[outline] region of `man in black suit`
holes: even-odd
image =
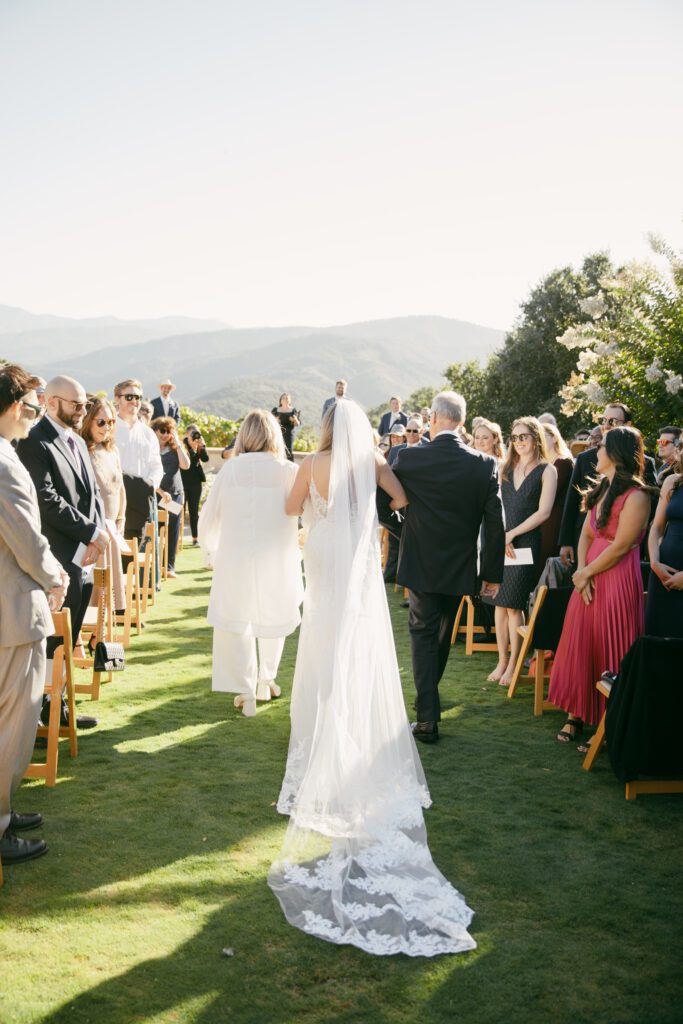
[[[171,392],[175,390],[175,385],[168,379],[166,379],[159,384],[160,396],[153,399],[151,404],[153,408],[153,418],[165,416],[171,417],[178,424],[180,420],[180,412],[178,404],[170,397]]]
[[[46,413],[17,447],[17,454],[31,476],[37,493],[42,531],[53,554],[70,578],[64,606],[70,610],[74,644],[77,638],[92,591],[92,582],[85,582],[83,568],[94,564],[109,542],[105,526],[95,478],[86,445],[77,432],[83,422],[87,401],[85,391],[78,382],[69,377],[58,376],[46,385]],[[76,723],[82,728],[92,727],[97,719],[80,716]],[[51,659],[58,642],[56,637],[47,640],[47,659]],[[84,548],[81,565],[74,564],[74,559],[81,544]]]
[[[585,518],[586,513],[581,510],[582,497],[580,492],[586,490],[597,476],[597,465],[598,447],[592,447],[586,449],[577,456],[568,488],[561,522],[559,540],[561,560],[565,566],[575,565],[579,539]],[[617,402],[607,404],[600,422],[603,435],[614,427],[632,426],[631,412],[625,404]],[[645,483],[652,486],[656,484],[654,462],[651,457],[645,456],[644,479]]]
[[[408,421],[407,415],[401,410],[401,399],[396,396],[392,396],[390,400],[390,410],[383,414],[381,418],[378,432],[382,438],[390,432],[392,427],[396,424],[400,424],[405,427]]]
[[[440,711],[438,686],[447,662],[455,614],[461,597],[479,592],[495,597],[502,579],[505,552],[504,525],[496,459],[470,448],[462,441],[457,428],[465,422],[466,400],[454,392],[442,392],[433,399],[430,421],[431,443],[404,448],[393,467],[410,500],[400,542],[397,582],[410,590],[409,625],[416,695],[417,722],[412,725],[415,738],[423,742],[437,742]],[[477,582],[477,543],[483,525],[481,585]]]

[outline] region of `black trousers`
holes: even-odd
[[[72,641],[75,645],[91,596],[93,587],[93,582],[83,583],[82,570],[74,566],[64,570],[69,573],[69,585],[63,607],[64,609],[68,608],[71,614]],[[56,637],[48,637],[46,650],[47,658],[53,658],[55,649],[62,643],[61,639]]]
[[[409,626],[414,680],[417,693],[416,708],[418,722],[437,722],[441,719],[438,686],[448,660],[452,631],[458,606],[461,598],[456,596],[430,593],[420,593],[410,590]]]
[[[202,491],[202,482],[187,482],[184,484],[185,492],[185,501],[187,505],[189,515],[192,539],[196,539],[198,534],[198,527],[199,507]]]

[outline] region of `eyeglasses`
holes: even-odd
[[[406,433],[416,433],[416,434],[420,432],[419,429],[415,428],[406,428]]]
[[[158,433],[163,436],[170,435],[171,433],[172,432],[168,429],[157,429],[157,433]]]
[[[75,411],[86,410],[88,403],[64,398],[60,396],[54,396],[60,401],[66,402],[72,405]]]
[[[24,399],[19,400],[23,406],[28,409],[32,411],[33,415],[32,418],[34,419],[38,417],[42,412],[42,408],[40,405],[29,402]]]
[[[510,439],[512,443],[523,442],[527,440],[531,437],[531,433],[522,433],[518,434],[511,434]]]
[[[142,402],[142,395],[130,393],[131,394],[127,394],[120,396],[128,402]]]
[[[625,420],[613,417],[605,418],[607,417],[601,417],[600,423],[604,426],[608,426],[613,427],[625,423]]]
[[[106,427],[104,426],[113,427],[117,421],[114,419],[108,419],[100,418],[95,421],[96,425],[101,428]]]
[[[665,438],[660,438],[657,442],[658,445],[662,447],[675,444],[674,440]]]

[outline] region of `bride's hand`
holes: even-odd
[[[392,511],[394,511],[407,508],[409,503],[407,499],[392,499],[389,506]]]

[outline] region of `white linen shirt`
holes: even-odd
[[[140,477],[153,485],[156,490],[160,486],[163,475],[163,468],[160,455],[159,445],[154,431],[139,420],[135,422],[131,429],[119,415],[116,421],[116,434],[115,439],[120,457],[122,472]]]

